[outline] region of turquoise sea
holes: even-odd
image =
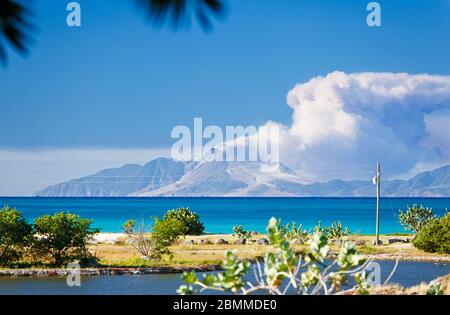
[[[264,232],[270,216],[281,218],[284,223],[295,221],[302,224],[306,228],[314,227],[320,220],[324,225],[329,224],[334,220],[339,220],[354,233],[375,234],[375,216],[376,202],[375,198],[72,198],[0,197],[0,206],[8,205],[22,211],[30,221],[43,214],[51,214],[57,211],[69,211],[94,220],[94,226],[100,228],[102,232],[121,232],[121,226],[127,219],[146,219],[152,216],[161,216],[169,209],[180,207],[188,207],[199,213],[208,233],[230,233],[234,225],[242,224],[246,229]],[[450,198],[382,198],[381,202],[380,225],[380,233],[387,233],[404,232],[403,228],[398,224],[397,219],[398,209],[404,209],[407,205],[420,204],[430,207],[438,214],[443,214],[446,208],[450,208]]]

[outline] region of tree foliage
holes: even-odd
[[[196,213],[189,210],[191,209],[182,207],[183,208],[178,208],[167,211],[162,220],[166,220],[175,219],[181,221],[185,225],[186,229],[185,235],[201,235],[204,231],[204,224],[200,220],[200,216]]]
[[[436,218],[434,219],[422,228],[420,230],[415,239],[413,243],[415,247],[416,247],[427,252],[435,252],[439,253],[450,254],[450,214],[448,211],[445,215],[438,219]]]
[[[37,254],[41,256],[51,256],[55,265],[59,266],[70,260],[85,258],[92,256],[87,248],[88,243],[99,230],[91,227],[92,220],[84,219],[74,214],[63,212],[59,212],[52,215],[44,215],[38,218],[34,222],[34,230],[37,235],[33,246]]]
[[[0,210],[0,265],[7,265],[13,263],[22,257],[23,249],[26,246],[32,235],[32,228],[20,212],[15,209],[6,206]]]
[[[414,234],[419,233],[421,229],[436,218],[431,208],[426,208],[421,205],[414,204],[412,207],[408,206],[406,211],[399,210],[398,218],[400,223],[406,230],[410,231]]]
[[[157,259],[161,259],[162,255],[166,255],[173,256],[169,248],[178,238],[178,237],[186,234],[187,228],[185,224],[181,221],[174,218],[169,219],[164,219],[162,220],[156,219],[152,232],[151,237],[154,243],[153,248],[153,258]]]

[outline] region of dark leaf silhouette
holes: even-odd
[[[194,17],[205,32],[211,30],[212,26],[211,19],[223,16],[225,10],[223,2],[220,0],[135,0],[139,6],[145,8],[151,20],[156,26],[167,24],[174,28],[184,27],[190,23],[192,17]]]
[[[222,0],[129,0],[137,3],[140,9],[144,9],[153,23],[158,26],[168,24],[175,28],[186,26],[193,15],[204,31],[209,31],[212,27],[211,18],[220,18],[224,13],[224,6]],[[29,33],[33,27],[29,21],[31,13],[26,7],[23,1],[17,0],[0,0],[0,61],[3,65],[7,63],[7,55],[6,46],[9,44],[20,53],[27,53],[27,40],[30,38]]]
[[[28,37],[27,33],[32,27],[28,20],[30,13],[24,5],[18,1],[14,0],[0,0],[0,62],[4,65],[7,61],[6,44],[9,44],[21,53],[27,52],[26,43]]]

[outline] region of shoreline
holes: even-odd
[[[207,272],[222,271],[223,269],[220,264],[205,264],[196,266],[176,267],[165,266],[145,267],[92,267],[79,269],[82,276],[109,276],[132,275],[167,274],[178,274],[191,271],[200,272]],[[24,269],[0,269],[0,278],[24,278],[47,277],[67,277],[74,269],[50,268],[26,268]],[[411,256],[388,254],[379,254],[375,255],[365,255],[366,259],[373,258],[378,261],[389,261],[399,259],[399,261],[419,262],[428,263],[442,263],[440,264],[450,263],[450,256]],[[259,258],[249,260],[253,262]]]
[[[198,272],[209,272],[222,270],[221,265],[203,265],[205,266],[183,267],[141,267],[137,268],[123,267],[115,267],[83,268],[79,269],[81,276],[109,276],[132,275],[161,274],[174,274],[193,271]],[[63,269],[59,268],[51,269],[44,269],[35,268],[31,269],[0,269],[0,278],[30,278],[53,277],[65,277],[73,273],[74,269]]]
[[[127,239],[127,235],[122,232],[101,232],[94,235],[91,244],[114,244],[119,243]],[[200,238],[221,237],[228,238],[234,235],[231,233],[206,233],[196,236],[191,236],[187,235],[186,238]],[[412,236],[406,233],[387,233],[385,234],[380,234],[380,238],[407,238]],[[365,238],[374,237],[376,234],[367,234],[355,233],[357,234],[352,234],[347,238]],[[264,236],[265,233],[256,232],[255,236]]]
[[[236,236],[229,234],[209,234],[198,236],[187,236],[174,245],[174,252],[179,261],[161,263],[143,262],[139,261],[134,249],[127,244],[127,235],[123,233],[97,233],[91,243],[93,249],[98,255],[100,263],[78,269],[82,276],[146,275],[151,274],[173,274],[192,271],[201,272],[211,272],[223,270],[219,258],[225,250],[235,250],[244,255],[240,258],[246,258],[253,263],[262,258],[268,250],[270,245],[258,244],[256,240],[264,238],[264,234],[254,235],[254,239],[246,244],[235,244]],[[379,235],[385,245],[376,247],[369,245],[373,237],[366,235],[352,235],[349,240],[355,243],[366,259],[374,259],[380,261],[398,261],[438,264],[450,264],[450,255],[442,255],[434,253],[427,253],[416,250],[405,236],[395,235]],[[75,269],[57,268],[42,266],[23,266],[23,268],[0,268],[0,278],[53,277],[65,277],[73,273]],[[299,254],[304,251],[306,244],[294,245]],[[331,258],[340,245],[332,244]],[[130,259],[138,259],[130,263]],[[220,240],[226,243],[216,243]],[[392,244],[388,240],[395,240]]]

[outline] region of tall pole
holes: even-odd
[[[380,201],[380,185],[381,169],[380,162],[377,162],[377,170],[376,181],[377,191],[376,218],[376,245],[380,244],[379,243],[379,221]]]

